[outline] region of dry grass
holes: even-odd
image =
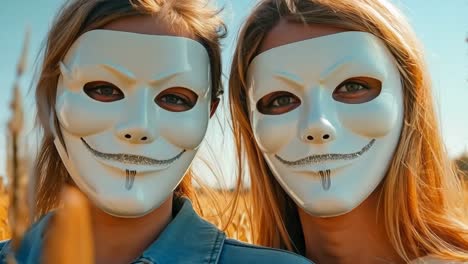
[[[226,211],[225,212],[224,217],[219,217],[218,212],[224,208],[228,207],[227,205],[232,197],[231,193],[224,194],[220,192],[213,192],[210,196],[202,193],[199,197],[200,203],[208,206],[204,206],[203,213],[205,219],[213,223],[221,228],[224,228],[222,223],[227,222],[228,215]],[[225,230],[228,235],[233,238],[248,242],[252,242],[252,238],[250,232],[250,226],[247,213],[245,207],[241,201],[237,212],[233,217],[231,224]],[[8,239],[11,238],[11,232],[8,223],[8,213],[9,197],[7,192],[3,190],[0,190],[0,240]],[[210,206],[215,202],[216,202],[216,206]]]
[[[230,193],[224,194],[220,192],[214,192],[210,196],[202,193],[200,196],[200,203],[209,206],[204,206],[203,213],[205,219],[213,223],[221,228],[224,228],[222,223],[226,222],[228,216],[226,213],[223,218],[219,217],[217,212],[217,208],[226,208],[232,196]],[[248,242],[252,242],[252,236],[250,232],[250,224],[247,212],[242,202],[241,201],[239,207],[230,224],[225,230],[229,237]],[[8,194],[4,190],[0,194],[0,240],[11,238],[11,233],[8,224]],[[468,204],[468,181],[465,185],[466,195],[466,204]],[[217,206],[210,206],[213,200],[217,201]]]
[[[241,194],[241,195],[236,212],[233,214],[231,220],[229,221],[230,216],[228,209],[234,197],[233,193],[229,192],[213,192],[214,197],[204,194],[199,195],[200,201],[204,208],[203,213],[203,217],[207,220],[225,231],[229,237],[251,243],[253,242],[252,236],[250,230],[250,225],[249,216],[245,202],[248,198],[248,194]],[[213,203],[217,203],[219,206],[209,206]],[[229,226],[224,226],[226,222],[230,222]],[[220,212],[224,212],[220,218]]]
[[[0,197],[0,240],[2,240],[7,239],[11,237],[11,232],[8,223],[8,207],[9,201],[8,194],[3,190],[1,190]]]

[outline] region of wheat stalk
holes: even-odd
[[[10,201],[9,210],[9,222],[12,236],[11,243],[13,251],[17,249],[22,239],[24,233],[28,225],[28,209],[26,201],[27,190],[26,165],[21,163],[21,155],[19,151],[23,127],[23,113],[20,86],[20,81],[26,69],[27,61],[27,51],[29,43],[29,29],[26,33],[22,51],[19,61],[17,65],[15,81],[13,87],[13,97],[10,106],[12,112],[12,116],[8,123],[9,148],[10,152],[8,156],[9,158],[9,179],[10,183],[9,190]],[[11,254],[7,263],[16,263]]]

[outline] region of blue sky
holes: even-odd
[[[434,94],[441,124],[444,140],[451,156],[456,156],[468,149],[468,45],[465,41],[468,35],[468,0],[452,0],[448,1],[432,0],[393,0],[407,16],[419,37],[424,45],[434,85]],[[30,67],[21,82],[24,96],[28,123],[26,125],[28,132],[32,127],[32,119],[34,111],[33,102],[33,92],[27,92],[33,75],[33,64],[55,13],[64,1],[60,0],[16,0],[3,2],[0,11],[0,159],[0,176],[5,174],[6,123],[10,115],[8,106],[11,97],[16,63],[20,54],[25,29],[29,26],[31,30],[31,40],[28,59]],[[230,57],[237,33],[238,27],[256,1],[252,0],[217,0],[217,5],[225,7],[224,16],[230,33],[224,43],[224,54],[225,70],[229,68]],[[223,149],[223,158],[217,161],[224,170],[227,166],[231,172],[233,155],[229,154],[233,148],[229,143],[229,131],[225,129],[225,139],[221,137],[219,125],[215,124],[207,136],[216,154]],[[226,123],[221,121],[222,127],[226,127]]]

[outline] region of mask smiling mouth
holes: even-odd
[[[186,151],[185,149],[178,154],[174,157],[169,159],[163,160],[159,160],[143,156],[130,154],[120,153],[107,153],[101,152],[93,148],[82,138],[80,138],[83,143],[88,150],[100,161],[106,163],[108,162],[110,166],[119,168],[125,170],[130,166],[137,166],[138,171],[145,171],[158,170],[166,168],[171,164],[181,157]],[[119,166],[118,164],[127,166],[125,167]],[[146,167],[147,169],[143,169]],[[149,167],[153,169],[149,169]]]
[[[286,160],[275,154],[275,158],[285,165],[291,167],[299,167],[308,165],[319,164],[324,162],[333,161],[350,161],[355,159],[361,156],[365,153],[372,147],[375,142],[375,139],[372,139],[369,143],[360,150],[356,152],[347,154],[340,154],[334,153],[326,154],[312,155],[298,160],[292,161]]]

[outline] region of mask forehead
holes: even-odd
[[[389,76],[397,75],[393,58],[384,45],[378,38],[369,33],[363,32],[344,32],[325,36],[292,43],[268,50],[256,56],[249,66],[248,73],[249,87],[256,87],[249,90],[250,98],[255,102],[273,90],[282,90],[286,87],[299,87],[306,88],[318,83],[332,82],[341,78],[358,77],[358,76],[375,78],[383,81]]]
[[[149,82],[155,84],[168,78],[177,78],[186,82],[181,84],[198,91],[202,94],[207,92],[210,80],[209,65],[209,57],[205,48],[198,42],[188,38],[172,36],[152,35],[106,30],[94,30],[85,33],[78,38],[68,52],[63,62],[73,79],[86,79],[87,74],[90,78],[96,78],[97,72],[110,75],[121,80]]]

